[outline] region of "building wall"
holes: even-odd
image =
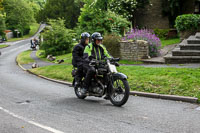
[[[135,14],[135,25],[140,27],[144,27],[153,29],[156,28],[165,29],[169,28],[169,24],[168,17],[163,17],[162,12],[162,0],[151,0],[152,6],[146,6],[146,8],[139,11]]]
[[[10,32],[6,33],[7,40],[8,39],[13,38],[14,37],[13,32]]]
[[[189,14],[194,13],[195,7],[195,0],[182,0],[182,6],[181,10],[182,8],[182,13],[185,14]],[[197,1],[198,1],[199,0],[197,0]]]

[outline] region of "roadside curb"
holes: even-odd
[[[179,101],[193,103],[198,103],[198,98],[192,97],[183,96],[171,95],[160,94],[154,93],[150,93],[135,91],[131,91],[130,93],[131,95],[140,96],[152,98],[162,99],[169,100]]]
[[[1,49],[7,48],[11,46],[9,45],[5,46],[7,47],[0,48]]]
[[[153,93],[149,93],[136,91],[132,91],[131,90],[130,95],[137,96],[147,97],[152,98],[163,99],[168,100],[179,101],[191,103],[198,103],[198,98],[192,97],[181,96],[173,95],[168,95]],[[64,81],[58,80],[53,79],[45,77],[46,76],[38,75],[34,73],[29,70],[25,69],[21,64],[17,62],[17,57],[16,59],[16,64],[23,70],[38,77],[54,82],[70,86],[71,87],[72,87],[72,83]]]

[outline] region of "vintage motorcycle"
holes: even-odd
[[[117,66],[119,66],[117,62],[119,61],[119,58],[104,58],[106,59],[100,61],[96,60],[92,60],[89,64],[89,65],[94,67],[96,71],[96,72],[95,76],[91,79],[91,84],[89,88],[89,90],[87,94],[82,94],[82,91],[81,91],[83,84],[83,80],[79,81],[76,81],[76,78],[75,78],[77,70],[75,67],[72,72],[72,76],[74,77],[73,84],[73,88],[74,86],[75,93],[78,98],[83,99],[87,97],[88,96],[102,97],[106,95],[107,95],[112,104],[116,106],[120,106],[124,105],[127,101],[129,97],[130,90],[126,75],[122,73],[118,73],[116,67]]]

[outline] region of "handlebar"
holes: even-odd
[[[105,61],[109,60],[113,65],[113,63],[116,64],[119,60],[120,62],[120,58],[109,58],[105,57],[104,59],[106,60],[100,60],[92,59],[89,64],[90,66],[94,66],[98,65],[102,63],[102,64],[106,62]]]

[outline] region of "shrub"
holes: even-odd
[[[154,31],[155,35],[159,37],[160,38],[166,38],[169,31],[169,29],[154,29]]]
[[[105,34],[103,41],[103,45],[105,45],[109,53],[114,57],[119,57],[120,56],[119,53],[120,46],[119,43],[121,37],[115,34],[107,34],[106,36]]]
[[[31,30],[29,25],[25,25],[27,26],[24,26],[23,33],[23,35],[25,35],[29,34],[30,30]]]
[[[42,48],[45,52],[45,56],[50,55],[50,54],[55,56],[56,55],[60,55],[65,54],[71,52],[71,49],[73,45],[73,40],[72,40],[75,35],[72,30],[68,29],[65,28],[64,20],[60,19],[56,20],[51,19],[53,20],[49,20],[50,27],[49,25],[42,34],[43,34],[44,41],[41,45],[41,50]]]
[[[181,15],[177,17],[175,22],[175,26],[179,32],[182,31],[188,31],[186,30],[192,31],[199,30],[200,26],[199,28],[200,22],[200,15],[194,14],[187,14],[185,15]]]
[[[155,57],[160,55],[160,52],[159,51],[161,47],[161,43],[160,39],[156,36],[152,30],[144,29],[140,29],[134,28],[136,29],[132,29],[130,32],[129,31],[126,35],[122,40],[144,40],[148,42],[149,44],[149,54],[151,57]]]

